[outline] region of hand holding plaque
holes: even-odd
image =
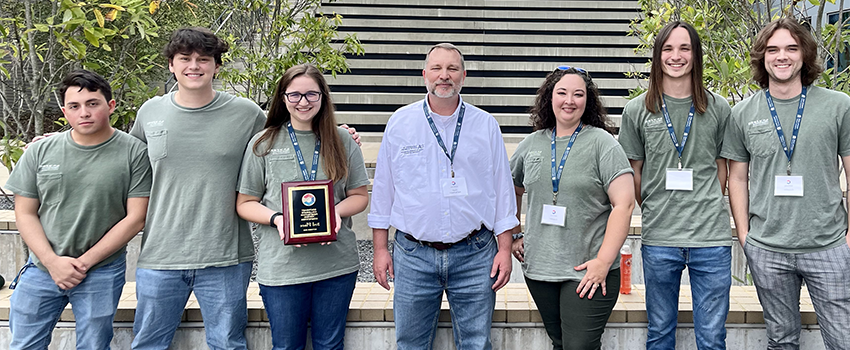
[[[283,204],[283,239],[285,245],[295,245],[311,243],[336,241],[339,223],[335,210],[332,180],[285,182],[281,184]]]

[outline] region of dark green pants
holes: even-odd
[[[579,282],[575,281],[555,282],[544,282],[525,278],[529,290],[539,310],[546,330],[552,341],[554,350],[594,350],[601,349],[601,337],[611,313],[617,301],[619,293],[620,280],[619,268],[609,272],[606,278],[606,296],[601,295],[601,289],[595,293],[592,299],[580,298],[576,292]]]

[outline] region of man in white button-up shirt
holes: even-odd
[[[379,284],[388,289],[387,274],[394,279],[394,313],[398,350],[432,348],[444,290],[450,303],[455,341],[458,349],[490,349],[490,330],[495,301],[495,292],[507,283],[511,271],[510,248],[512,239],[509,231],[517,225],[515,198],[505,146],[498,124],[492,115],[462,101],[459,94],[466,75],[462,54],[453,44],[438,44],[431,48],[426,58],[423,76],[428,91],[427,98],[398,109],[388,121],[378,157],[368,223],[373,229],[374,248],[374,271]],[[388,230],[391,225],[397,229],[393,256],[387,251]]]

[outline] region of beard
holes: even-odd
[[[455,84],[452,80],[439,80],[433,83],[428,81],[427,87],[429,92],[430,93],[440,98],[451,98],[460,93],[462,86]],[[437,84],[450,84],[451,88],[447,91],[441,88],[437,88]]]

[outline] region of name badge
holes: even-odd
[[[465,178],[457,177],[458,178],[441,179],[441,187],[442,193],[444,197],[456,197],[467,196],[468,194]]]
[[[681,170],[674,168],[667,168],[666,171],[666,190],[670,190],[693,191],[693,169],[685,168]]]
[[[801,197],[804,195],[803,180],[803,176],[784,176],[776,175],[775,178],[775,187],[774,196],[797,196]]]
[[[564,227],[565,225],[566,208],[562,206],[548,205],[543,205],[543,211],[541,221],[542,224],[550,225],[554,225]]]

